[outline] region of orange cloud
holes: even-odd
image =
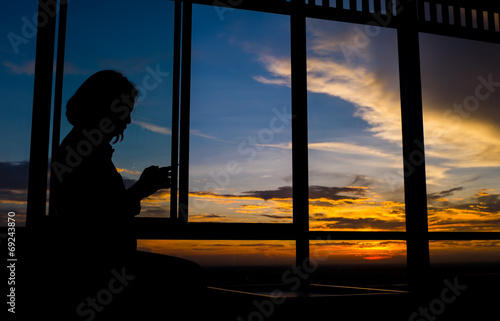
[[[371,191],[370,187],[356,186],[336,187],[310,186],[310,229],[315,230],[329,230],[333,229],[352,230],[404,230],[404,203],[386,200]],[[189,195],[203,202],[208,200],[197,208],[200,203],[193,203],[193,208],[189,220],[199,222],[229,221],[238,222],[281,222],[291,220],[293,209],[291,197],[286,198],[291,192],[291,188],[286,186],[273,190],[250,191],[239,194],[219,194],[211,192],[193,192]],[[210,213],[216,213],[221,216],[214,216]],[[213,208],[211,204],[218,204]]]
[[[391,256],[379,256],[373,255],[375,256],[369,256],[363,257],[363,259],[371,261],[375,261],[391,259],[393,257]]]
[[[9,200],[0,200],[0,203],[5,204],[11,204],[22,205],[26,205],[27,203],[27,201],[23,201]]]
[[[138,240],[138,249],[161,254],[176,256],[191,260],[205,266],[214,265],[227,265],[231,266],[246,265],[268,265],[283,264],[290,265],[294,263],[295,259],[295,241],[240,241],[188,240]]]
[[[257,241],[189,240],[138,240],[138,250],[176,256],[192,260],[204,266],[223,265],[227,266],[250,265],[268,266],[273,265],[292,265],[295,261],[295,241]],[[324,265],[361,264],[374,264],[372,262],[380,262],[406,264],[406,241],[310,241],[310,252],[311,258],[316,259]],[[463,263],[465,258],[468,262],[500,262],[500,241],[430,241],[431,263],[450,262]]]
[[[429,194],[428,212],[429,218],[429,231],[500,231],[500,194],[493,193],[494,189],[481,189],[474,194],[467,197],[463,197],[450,199],[444,199],[439,197],[445,195],[450,196],[457,192],[462,192],[464,188],[454,188],[442,192]]]
[[[126,173],[134,175],[139,175],[143,172],[131,170],[120,168],[116,167],[118,168],[116,168],[119,173]]]

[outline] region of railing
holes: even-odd
[[[500,43],[500,28],[499,24],[500,4],[498,1],[475,1],[447,0],[429,1],[417,0],[418,10],[418,15],[419,31],[447,36],[463,38],[489,42]]]
[[[370,24],[383,27],[397,28],[399,24],[399,16],[406,6],[412,6],[416,4],[417,8],[416,15],[410,19],[418,25],[418,31],[428,33],[487,42],[500,43],[500,2],[484,0],[475,1],[463,0],[340,0],[303,0],[299,1],[289,0],[192,0],[195,3],[218,6],[223,10],[241,9],[283,14],[291,14],[291,2],[304,2],[304,13],[306,17],[339,21],[362,24]]]

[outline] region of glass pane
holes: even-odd
[[[68,14],[63,101],[63,116],[61,131],[61,141],[72,128],[64,116],[66,103],[85,80],[95,72],[106,69],[120,71],[139,88],[139,96],[132,115],[132,122],[125,131],[124,140],[114,145],[113,161],[128,187],[132,185],[139,177],[143,169],[151,165],[165,166],[170,165],[171,157],[172,74],[174,1],[146,1],[137,6],[137,1],[121,1],[119,6],[101,1],[73,0],[68,5]],[[161,190],[142,202],[142,216],[169,216],[170,193],[166,190]]]
[[[405,230],[403,179],[400,104],[396,34],[395,30],[336,22],[309,19],[307,26],[308,105],[309,135],[310,229],[315,230]]]
[[[498,271],[500,271],[500,241],[496,240],[480,240],[476,241],[430,241],[429,244],[431,266],[436,275],[450,275],[454,277],[459,276],[460,280],[469,277],[473,277],[484,276],[488,281],[489,285],[493,278],[498,277]]]
[[[433,265],[458,263],[456,264],[464,264],[468,263],[472,264],[485,263],[489,263],[500,264],[500,241],[496,240],[477,240],[475,241],[430,241],[429,245],[431,261]]]
[[[283,271],[295,263],[295,241],[243,241],[209,240],[138,240],[138,250],[183,258],[198,263],[208,272],[209,282],[211,286],[221,286],[249,284],[280,283]]]
[[[365,285],[372,284],[376,285],[403,284],[407,283],[406,276],[406,242],[402,241],[310,241],[310,253],[313,266],[317,264],[316,272],[314,270],[313,282],[323,284],[340,284],[351,285],[361,284]]]
[[[0,95],[2,99],[0,110],[0,169],[0,198],[1,226],[7,226],[7,213],[11,212],[15,213],[16,226],[24,226],[26,214],[31,131],[31,117],[32,113],[35,57],[36,39],[36,24],[38,8],[37,1],[12,2],[3,1],[0,5],[1,34],[0,41]]]
[[[500,79],[500,63],[497,58],[500,53],[500,45],[421,34],[421,56],[427,179],[429,230],[434,231],[500,231],[500,113],[498,108]]]
[[[210,6],[194,5],[193,10],[191,113],[189,205],[189,220],[195,222],[206,221],[229,222],[291,222],[291,125],[289,80],[274,78],[280,72],[290,73],[289,17],[234,9],[227,13],[221,18],[216,8]]]

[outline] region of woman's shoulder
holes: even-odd
[[[52,163],[52,167],[62,172],[67,172],[71,173],[76,172],[84,172],[90,168],[94,171],[109,167],[104,164],[112,164],[111,158],[114,150],[108,142],[95,140],[90,136],[85,134],[85,131],[81,131],[73,129],[64,139],[59,146],[53,156]]]
[[[109,142],[103,140],[103,138],[92,134],[92,132],[84,129],[83,130],[73,129],[64,139],[59,146],[58,151],[59,156],[70,154],[78,158],[86,158],[100,156],[111,157],[114,150]]]

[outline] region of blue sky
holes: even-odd
[[[4,120],[0,129],[0,136],[5,137],[10,137],[10,139],[1,139],[0,144],[2,161],[15,161],[28,160],[29,152],[26,147],[29,143],[30,137],[33,78],[28,75],[23,75],[26,71],[32,69],[23,70],[23,66],[34,60],[36,42],[34,37],[23,37],[27,43],[19,43],[17,55],[14,51],[14,48],[7,37],[10,32],[22,36],[22,27],[24,23],[20,18],[25,17],[31,22],[33,15],[37,10],[37,1],[24,1],[23,5],[9,6],[4,1],[0,6],[1,31],[0,52],[0,58],[2,62],[2,68],[0,92],[2,99],[2,105],[0,117]],[[34,35],[26,29],[27,35]]]
[[[195,5],[193,11],[190,177],[191,221],[250,222],[291,222],[291,196],[290,59],[289,17],[285,16],[233,10],[220,15],[214,7]],[[318,229],[379,230],[404,230],[404,211],[398,66],[395,30],[366,28],[358,25],[307,19],[310,186],[315,186],[311,196],[311,227]],[[474,101],[477,87],[490,79],[496,84],[500,79],[499,46],[421,34],[422,73],[427,156],[427,169],[431,230],[499,230],[500,136],[499,87],[493,86],[475,110],[467,114],[454,112],[454,104]],[[115,146],[114,163],[125,178],[136,180],[143,168],[153,164],[170,165],[173,3],[169,1],[147,1],[138,6],[132,1],[121,1],[119,7],[108,2],[74,0],[69,3],[63,101],[64,105],[81,83],[94,72],[104,69],[118,69],[141,88],[142,95],[133,114],[133,122],[126,131],[124,140]],[[36,0],[2,5],[0,51],[1,136],[10,138],[0,140],[0,163],[5,179],[1,187],[2,209],[24,212],[30,136],[35,38],[28,39],[15,50],[9,40],[9,34],[23,35],[24,17],[30,19],[36,11]],[[164,190],[145,202],[143,216],[168,215],[169,193]],[[62,136],[71,128],[63,116]]]

